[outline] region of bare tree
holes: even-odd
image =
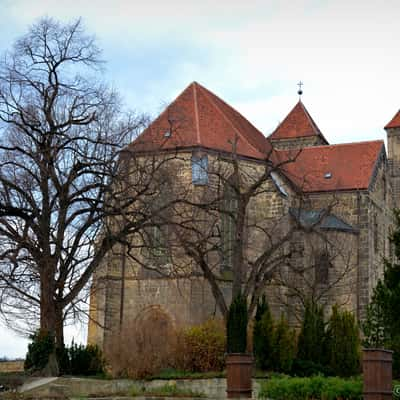
[[[291,256],[288,244],[293,234],[300,227],[290,222],[287,211],[292,200],[285,191],[287,183],[279,174],[285,163],[294,162],[301,151],[295,151],[283,160],[276,159],[273,148],[266,154],[265,159],[251,165],[237,155],[234,142],[232,154],[211,160],[207,171],[209,183],[203,190],[201,194],[193,197],[186,208],[180,207],[173,230],[175,239],[183,248],[186,254],[193,262],[194,270],[201,274],[208,282],[222,316],[227,318],[229,299],[224,296],[223,286],[228,282],[232,285],[232,298],[241,293],[250,299],[249,312],[252,313],[266,285],[271,279],[275,270]],[[273,210],[275,199],[278,210]]]
[[[166,191],[161,190],[153,200],[153,204],[157,201],[167,204],[168,208],[158,207],[158,212],[152,212],[152,225],[158,232],[141,230],[141,241],[126,241],[126,252],[136,265],[162,276],[180,278],[203,277],[209,284],[219,310],[223,317],[227,317],[229,301],[224,292],[225,285],[231,286],[233,298],[242,292],[250,301],[250,314],[254,311],[259,297],[264,293],[267,283],[271,281],[275,271],[281,266],[285,265],[295,252],[289,245],[291,237],[303,227],[290,218],[289,211],[290,205],[301,198],[302,193],[291,186],[288,180],[281,173],[287,163],[295,162],[302,150],[295,150],[282,159],[277,157],[272,147],[263,160],[249,162],[238,156],[233,142],[233,150],[231,154],[219,155],[201,152],[195,157],[208,157],[208,167],[199,164],[200,181],[190,186],[185,180],[173,178],[177,170],[182,170],[188,166],[185,154],[175,156],[173,162],[168,164],[165,174],[169,195],[168,200],[165,195]],[[157,260],[148,256],[155,252]],[[201,174],[205,176],[206,182],[201,182]],[[142,257],[144,251],[148,253],[146,257]]]
[[[157,216],[159,230],[169,230],[163,241],[155,244],[159,252],[163,247],[162,254],[169,257],[156,264],[137,256],[137,249],[128,244],[128,254],[145,269],[155,271],[161,275],[182,278],[201,276],[208,282],[220,313],[227,318],[230,296],[226,296],[228,286],[233,298],[242,292],[249,300],[249,313],[253,314],[259,298],[270,284],[276,291],[276,300],[283,308],[286,304],[282,291],[289,297],[293,297],[295,290],[292,280],[301,277],[315,298],[320,298],[349,275],[351,264],[349,258],[353,252],[347,252],[333,243],[332,236],[321,230],[320,225],[339,201],[333,196],[311,224],[305,225],[292,211],[302,212],[310,208],[305,191],[285,177],[287,164],[295,163],[302,150],[295,150],[279,154],[271,147],[264,160],[250,161],[238,156],[234,142],[231,155],[199,153],[199,158],[208,156],[208,166],[203,170],[206,181],[184,192],[179,181],[170,179],[168,188],[179,200],[168,214],[160,212]],[[315,254],[322,248],[329,248],[329,260],[338,259],[338,263],[346,265],[328,285],[318,285],[314,282],[315,259],[305,266],[304,243],[299,247],[292,244],[297,240],[303,241],[307,237],[314,237]],[[152,239],[144,232],[141,245],[148,248]],[[313,283],[308,280],[306,275],[312,269]],[[301,266],[294,261],[301,260]],[[170,166],[170,175],[174,175]],[[308,180],[305,176],[303,184]]]
[[[121,153],[122,148],[143,125],[145,118],[120,113],[121,106],[118,95],[100,81],[101,53],[93,38],[85,34],[80,20],[64,25],[45,17],[32,26],[27,34],[16,42],[11,52],[5,54],[0,64],[0,302],[2,316],[9,325],[21,331],[34,331],[39,315],[41,329],[55,336],[57,348],[63,346],[63,324],[68,313],[75,311],[82,291],[105,254],[116,244],[143,227],[149,219],[149,213],[137,204],[145,204],[147,193],[153,189],[152,179],[163,162],[153,157],[138,161],[126,151]],[[125,191],[127,178],[130,185],[129,197]]]

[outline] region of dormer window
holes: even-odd
[[[193,154],[191,159],[192,165],[192,183],[195,185],[204,185],[208,184],[208,156],[206,155]]]

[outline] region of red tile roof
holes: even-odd
[[[368,189],[380,154],[384,147],[383,140],[323,146],[309,147],[300,150],[287,150],[277,151],[277,162],[291,159],[295,161],[289,162],[282,166],[282,172],[298,187],[307,193],[316,192],[364,189]]]
[[[192,82],[166,109],[131,145],[135,150],[144,151],[189,148],[199,146],[219,151],[232,152],[235,138],[237,136],[237,154],[262,160],[270,146],[264,135],[239,113],[214,94],[196,82]]]
[[[273,133],[268,138],[272,140],[286,139],[290,139],[314,136],[320,136],[328,144],[327,140],[326,140],[301,101],[299,101],[286,117],[279,125]]]
[[[237,154],[255,159],[264,159],[271,147],[268,139],[239,113],[214,94],[194,81],[165,110],[130,146],[136,151],[148,151],[169,150],[200,147],[231,153],[233,140],[237,137]],[[271,161],[278,163],[295,158],[295,161],[286,163],[282,168],[285,175],[298,187],[306,192],[313,192],[364,189],[368,188],[380,153],[384,145],[382,140],[356,143],[308,147],[301,150],[275,150],[271,156]],[[299,102],[269,139],[279,137],[286,138],[310,135],[322,135],[318,128],[301,102]],[[328,173],[332,174],[329,180],[324,176]]]
[[[385,126],[385,129],[391,128],[395,128],[400,127],[400,110],[399,110],[389,123]]]

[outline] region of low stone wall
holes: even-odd
[[[24,362],[23,360],[21,361],[0,361],[0,373],[11,372],[20,372],[24,370]]]
[[[221,399],[226,397],[226,379],[222,378],[208,379],[190,379],[168,380],[139,381],[124,379],[107,380],[76,378],[58,378],[49,382],[43,381],[42,386],[39,380],[35,383],[31,382],[20,390],[27,394],[39,397],[55,398],[56,397],[89,397],[108,396],[129,395],[133,387],[150,389],[157,388],[167,385],[175,385],[178,389],[191,391],[203,394],[207,398]],[[253,398],[257,398],[259,390],[259,384],[253,379]],[[145,395],[146,398],[151,396]]]

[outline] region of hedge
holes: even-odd
[[[360,378],[350,379],[346,379],[335,377],[329,377],[315,376],[302,378],[296,377],[274,377],[265,382],[261,382],[261,389],[258,397],[262,399],[285,400],[362,400],[362,381]]]

